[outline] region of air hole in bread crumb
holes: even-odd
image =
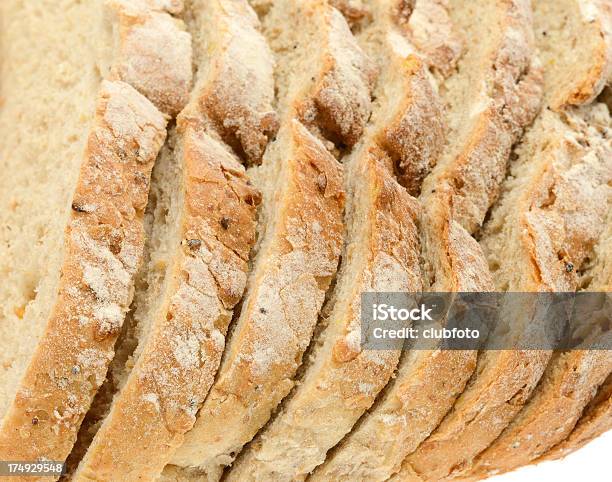
[[[220,223],[221,225],[224,230],[228,230],[230,226],[231,220],[231,219],[227,217],[223,217],[220,219]]]
[[[464,182],[463,179],[456,177],[454,177],[453,180],[453,184],[457,191],[461,190],[464,186]]]

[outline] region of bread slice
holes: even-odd
[[[358,36],[358,41],[371,58],[376,60],[380,73],[377,91],[374,95],[383,99],[379,104],[381,110],[376,121],[383,131],[378,142],[392,155],[393,164],[398,182],[405,187],[411,196],[419,196],[424,179],[436,163],[440,154],[446,128],[443,118],[442,107],[437,91],[435,82],[429,73],[427,61],[416,50],[405,35],[404,27],[411,15],[412,10],[407,2],[398,2],[394,0],[370,0],[366,3],[369,13],[368,22],[361,25]]]
[[[439,87],[447,105],[450,131],[439,168],[426,184],[433,190],[439,183],[447,183],[453,187],[455,192],[452,197],[453,217],[471,234],[480,227],[489,208],[498,196],[512,145],[517,141],[524,127],[532,121],[540,106],[541,86],[541,72],[536,64],[529,3],[525,0],[503,1],[484,1],[450,0],[448,12],[457,29],[464,33],[466,50],[458,65],[456,75],[452,75]],[[481,18],[482,22],[474,22],[473,18]]]
[[[213,123],[222,140],[250,164],[259,164],[268,142],[278,129],[278,119],[274,106],[274,84],[273,71],[274,65],[269,47],[261,33],[259,19],[246,0],[213,1],[189,0],[186,16],[194,41],[194,53],[201,61],[199,68],[202,81],[199,95],[201,102],[200,108]]]
[[[606,379],[599,388],[596,394],[584,409],[578,421],[568,436],[541,456],[534,462],[559,459],[579,449],[595,438],[612,428],[612,373],[609,373]],[[611,211],[609,211],[605,229],[599,244],[596,248],[593,265],[587,272],[586,278],[590,284],[605,292],[611,292],[612,268],[611,256],[612,250],[612,228]]]
[[[66,181],[65,189],[72,195],[69,211],[52,226],[62,232],[61,223],[65,223],[65,239],[54,239],[56,245],[48,244],[54,236],[40,243],[40,250],[52,247],[56,254],[46,261],[51,272],[36,280],[40,287],[23,311],[15,310],[18,320],[33,320],[28,330],[21,328],[22,340],[30,342],[29,352],[22,345],[5,351],[5,410],[0,433],[0,452],[5,460],[35,461],[42,457],[52,460],[64,460],[70,451],[80,423],[104,377],[113,353],[113,345],[130,302],[134,276],[141,258],[143,241],[142,219],[153,162],[165,137],[165,119],[151,104],[126,83],[102,81],[95,116],[91,124],[84,155],[80,164],[64,165],[62,169],[76,169],[79,175],[76,188]],[[32,230],[40,219],[20,222],[23,228]],[[65,212],[63,199],[58,195],[57,210]],[[18,437],[26,439],[27,443],[15,444]],[[39,274],[28,270],[24,274]]]
[[[182,12],[182,0],[97,0],[93,3],[103,3],[105,7],[102,29],[106,30],[110,39],[99,46],[106,52],[102,57],[100,68],[104,76],[120,79],[130,84],[151,101],[161,111],[174,118],[186,104],[192,85],[192,53],[191,36],[186,32],[182,22],[169,14],[178,14]]]
[[[280,59],[275,68],[278,108],[280,115],[288,115],[296,117],[312,132],[325,141],[332,152],[338,156],[351,147],[361,138],[365,124],[371,113],[370,93],[376,73],[369,59],[363,55],[351,33],[345,18],[326,0],[288,2],[284,0],[274,1],[274,6],[263,19],[267,40]]]
[[[281,130],[265,154],[262,166],[248,171],[264,193],[264,205],[259,222],[259,242],[241,311],[236,321],[215,383],[198,415],[198,421],[173,459],[174,465],[196,468],[195,473],[206,473],[209,480],[217,479],[223,470],[266,422],[275,408],[293,387],[295,374],[311,338],[327,290],[337,269],[343,236],[344,193],[341,166],[316,136],[330,135],[322,138],[336,153],[343,147],[333,145],[332,138],[345,145],[351,144],[353,135],[361,130],[367,117],[371,68],[356,45],[342,16],[325,2],[293,2],[277,2],[264,18],[268,36],[277,55],[277,87],[281,118]],[[350,105],[355,102],[354,92],[358,93],[357,99],[368,99],[363,111]],[[316,31],[320,35],[315,46],[311,44]],[[301,20],[299,36],[293,28]]]
[[[567,438],[552,448],[537,460],[536,462],[559,459],[581,448],[594,439],[604,433],[612,429],[612,375],[608,375],[608,377],[598,390],[596,395],[586,407],[577,423]]]
[[[451,406],[463,388],[476,364],[476,353],[468,350],[444,350],[434,347],[421,347],[402,354],[396,375],[390,382],[369,411],[328,457],[325,463],[310,476],[314,480],[386,480],[399,470],[406,455],[414,450],[422,440],[428,436]],[[438,245],[447,249],[447,254],[437,274],[440,278],[446,275],[443,265],[452,265],[451,278],[446,281],[454,286],[456,291],[491,291],[492,283],[484,257],[478,243],[457,224],[448,221],[442,233],[446,236]],[[441,253],[430,253],[424,245],[424,254],[434,256]],[[425,225],[427,218],[422,216],[421,226]]]
[[[388,381],[399,356],[398,352],[360,352],[359,302],[361,293],[367,291],[420,291],[418,271],[418,245],[416,235],[417,206],[389,174],[383,162],[389,160],[382,149],[378,150],[366,143],[353,154],[347,164],[348,192],[347,212],[349,248],[344,254],[333,298],[335,302],[320,336],[315,339],[310,361],[306,364],[305,374],[276,417],[235,463],[227,476],[228,480],[284,480],[304,478],[313,468],[324,460],[326,451],[336,444],[374,400],[375,395]],[[353,204],[356,198],[361,202]]]
[[[533,2],[534,14],[534,28],[537,36],[545,41],[539,42],[540,54],[545,69],[546,83],[546,102],[553,110],[560,110],[569,106],[578,106],[592,102],[599,94],[604,86],[612,80],[612,7],[608,0],[540,0]],[[566,48],[571,45],[571,49]]]
[[[418,260],[419,250],[417,225],[418,209],[415,201],[398,183],[394,171],[402,174],[414,190],[437,157],[443,132],[441,111],[424,63],[397,30],[392,28],[386,6],[375,13],[381,16],[380,23],[375,21],[360,32],[360,40],[366,49],[379,56],[382,73],[374,93],[376,99],[374,113],[365,135],[348,158],[345,185],[348,193],[346,214],[347,242],[336,284],[327,307],[325,325],[315,338],[299,384],[281,407],[279,413],[238,459],[227,475],[228,480],[301,480],[325,459],[326,452],[336,444],[371,405],[392,374],[399,357],[398,351],[361,351],[360,298],[363,292],[397,291],[416,292],[421,291],[421,278]],[[380,54],[384,49],[392,49],[388,55]]]
[[[484,477],[489,474],[508,471],[531,462],[569,435],[585,407],[612,369],[612,354],[606,350],[595,350],[580,349],[554,354],[530,400],[493,444],[478,457],[470,476]],[[592,149],[581,165],[574,165],[573,173],[564,177],[568,185],[578,185],[594,203],[602,202],[602,206],[592,219],[583,215],[582,224],[594,224],[590,230],[606,222],[605,213],[610,222],[610,203],[612,195],[609,185],[612,179],[611,146],[609,141],[610,119],[607,108],[600,104],[590,108],[596,112],[590,117],[588,129],[591,135],[586,138]],[[591,291],[605,291],[610,289],[610,269],[605,267],[609,264],[612,229],[608,223],[595,252],[594,264],[581,275],[587,285],[581,288]],[[586,344],[597,341],[597,337],[604,337],[595,326],[587,325],[589,333]],[[609,189],[602,195],[590,196],[594,188],[603,191],[593,180],[598,178],[599,182]],[[565,201],[574,204],[583,201],[571,192]],[[580,221],[573,212],[571,221]],[[589,321],[592,325],[598,323],[594,319]],[[558,197],[561,190],[556,190]]]
[[[417,0],[411,15],[407,18],[398,11],[396,15],[398,24],[403,31],[411,40],[419,52],[423,54],[432,72],[436,76],[438,81],[442,82],[456,70],[456,66],[464,50],[464,39],[462,35],[454,26],[448,12],[450,0]],[[408,2],[398,2],[399,7]]]
[[[158,476],[174,451],[182,443],[183,435],[194,423],[197,410],[212,383],[224,346],[224,338],[233,307],[240,298],[245,283],[248,255],[254,240],[254,218],[258,195],[247,183],[243,168],[234,155],[221,143],[198,126],[183,118],[180,122],[176,148],[165,163],[166,173],[162,190],[167,199],[161,198],[161,224],[152,230],[157,244],[149,262],[148,291],[137,299],[137,309],[139,345],[133,357],[135,361],[124,384],[115,397],[109,411],[74,476],[74,480],[95,480],[120,474],[125,481]]]
[[[151,168],[166,135],[164,115],[136,90],[151,81],[145,69],[125,76],[118,67],[123,59],[145,64],[156,59],[141,55],[139,39],[111,35],[118,26],[103,1],[63,5],[51,2],[28,3],[7,1],[0,6],[2,59],[0,129],[3,139],[0,157],[3,169],[14,175],[2,178],[2,260],[0,268],[6,282],[0,293],[3,337],[13,341],[2,350],[0,413],[3,417],[0,432],[0,453],[3,460],[64,460],[70,451],[81,421],[104,377],[113,353],[113,346],[131,301],[135,274],[140,264],[144,240],[143,215],[148,192]],[[168,52],[183,52],[185,57],[168,67],[167,79],[162,87],[179,97],[184,72],[191,72],[189,38],[173,20],[157,35],[148,36],[154,50],[165,44]],[[143,3],[138,13],[146,24],[148,18],[170,18],[168,13]],[[111,4],[111,12],[121,11],[121,3]],[[29,40],[34,36],[40,40],[33,47]],[[129,37],[133,29],[126,27],[124,33]]]
[[[535,461],[550,448],[563,441],[572,431],[584,408],[593,397],[612,366],[612,358],[607,350],[578,350],[557,355],[553,357],[529,403],[519,414],[496,441],[478,459],[469,479],[482,478],[512,470]]]
[[[124,345],[138,344],[133,354],[113,375],[115,393],[111,406],[97,414],[103,419],[74,475],[75,481],[120,476],[125,480],[157,479],[194,422],[196,414],[213,382],[225,345],[225,338],[234,307],[242,297],[246,281],[250,252],[256,240],[255,221],[260,194],[250,183],[242,163],[257,162],[258,150],[277,122],[270,103],[273,99],[272,56],[261,52],[250,63],[227,54],[237,43],[261,40],[256,17],[246,2],[237,0],[232,2],[191,2],[187,19],[190,30],[199,33],[207,22],[207,37],[196,38],[197,82],[189,103],[178,117],[177,126],[156,170],[154,216],[149,245],[149,259],[144,282],[137,292],[131,330],[122,341]],[[222,102],[236,86],[240,87],[233,105],[211,106],[210,96]],[[258,79],[262,81],[247,91],[243,86]],[[213,14],[217,15],[218,22],[210,22]]]

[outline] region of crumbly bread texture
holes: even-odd
[[[335,153],[351,142],[355,132],[361,132],[369,111],[369,86],[372,69],[354,42],[344,38],[352,35],[341,15],[325,2],[292,2],[277,2],[263,19],[267,34],[276,55],[278,102],[280,109],[281,129],[265,153],[262,165],[249,171],[264,194],[264,205],[259,217],[259,240],[245,297],[215,383],[185,444],[172,460],[173,465],[197,468],[189,472],[205,473],[209,480],[219,479],[222,471],[268,420],[273,411],[294,385],[294,377],[310,341],[327,291],[337,268],[342,245],[344,197],[341,166],[327,149],[326,145]],[[321,35],[318,51],[311,44],[314,28]],[[355,93],[366,101],[360,106],[351,106]],[[305,116],[305,106],[317,110],[313,117]],[[291,31],[300,18],[302,22],[300,31]],[[343,126],[338,131],[328,126]]]
[[[417,2],[415,12],[408,22],[398,22],[418,46],[430,56],[430,66],[440,82],[440,91],[446,100],[451,131],[441,161],[425,181],[420,199],[423,206],[421,229],[422,255],[426,289],[442,291],[488,291],[494,288],[481,249],[469,233],[479,227],[486,211],[496,198],[511,145],[537,112],[540,84],[540,71],[532,67],[529,13],[528,6],[516,2],[482,10],[501,27],[498,31],[466,27],[465,16],[474,5],[455,2]],[[476,352],[441,352],[434,347],[402,357],[396,378],[389,385],[375,407],[332,456],[329,462],[319,472],[321,480],[330,477],[342,478],[363,477],[384,480],[399,470],[402,459],[422,442],[438,424],[463,389],[475,366]],[[452,33],[454,23],[467,34],[464,40],[466,51],[456,67],[461,44]],[[447,374],[439,386],[430,380],[431,373]],[[445,28],[432,37],[426,33],[435,30],[430,22],[440,22]],[[371,435],[383,427],[389,432],[389,437]],[[471,206],[470,211],[456,209],[457,205]],[[492,164],[482,162],[483,153]],[[491,170],[499,171],[491,177]],[[403,472],[411,471],[407,465]]]
[[[246,282],[250,253],[256,239],[255,220],[261,193],[251,185],[242,163],[254,160],[247,147],[266,140],[268,124],[260,124],[257,142],[237,134],[241,147],[226,145],[227,132],[218,126],[233,126],[241,115],[233,117],[236,112],[255,112],[251,99],[243,90],[226,113],[211,110],[208,100],[211,95],[230,96],[225,90],[244,83],[265,59],[261,57],[253,58],[251,65],[227,66],[223,62],[239,62],[220,47],[209,57],[204,46],[197,47],[198,78],[189,103],[178,117],[177,125],[156,169],[155,195],[145,280],[136,295],[133,332],[125,335],[124,343],[138,346],[114,376],[118,382],[113,388],[116,393],[109,408],[100,411],[103,419],[74,476],[74,480],[93,480],[111,478],[118,473],[126,480],[154,479],[158,477],[195,422],[195,416],[213,383],[225,345],[225,338],[234,308],[242,297]],[[221,9],[218,40],[230,45],[237,40],[234,35],[225,35],[227,26],[222,20],[239,22],[238,16],[243,15],[244,36],[248,39],[259,35],[248,3],[237,1],[222,5],[211,2],[204,7],[195,1],[191,5],[189,26],[195,33],[214,8]],[[261,73],[262,85],[252,87],[254,92],[261,91],[273,97],[270,65]],[[253,116],[245,115],[235,132],[253,134]],[[236,77],[221,85],[211,65],[228,73],[236,72]],[[227,123],[219,119],[219,115],[228,115]],[[265,116],[272,119],[276,116],[266,111]]]
[[[294,119],[282,127],[274,143],[265,155],[256,183],[266,183],[264,202],[273,205],[265,217],[266,223],[261,229],[263,238],[256,257],[248,288],[216,381],[198,415],[197,423],[187,435],[185,443],[172,459],[172,464],[198,467],[211,475],[222,470],[265,423],[276,406],[294,384],[293,377],[310,340],[326,291],[336,270],[342,242],[342,222],[343,204],[342,174],[338,163],[318,140]]]
[[[568,128],[550,112],[545,112],[525,143],[520,154],[524,159],[517,164],[526,172],[521,176],[516,167],[505,188],[507,198],[494,213],[481,241],[490,259],[490,265],[498,289],[504,291],[574,290],[576,286],[575,274],[567,275],[566,262],[573,267],[580,267],[590,252],[598,236],[598,220],[601,216],[600,207],[606,203],[595,206],[590,196],[605,189],[605,174],[602,166],[585,185],[575,182],[583,190],[572,188],[571,183],[563,183],[560,188],[566,198],[560,195],[556,198],[558,204],[541,203],[545,209],[532,211],[531,206],[526,205],[526,220],[522,222],[532,237],[526,239],[519,228],[521,220],[510,222],[519,204],[540,193],[537,182],[548,183],[553,191],[557,186],[548,177],[556,175],[553,169],[528,161],[548,154],[550,158],[544,166],[553,165],[557,156],[571,159],[559,165],[562,170],[572,165],[571,158],[579,160],[586,152],[575,152],[563,139],[590,137],[586,127],[579,127],[577,135],[570,119]],[[524,404],[540,378],[549,359],[550,353],[542,352],[509,351],[505,352],[486,352],[480,357],[476,373],[454,408],[433,436],[420,447],[409,459],[413,469],[425,477],[444,477],[468,472],[472,458],[488,446]],[[549,66],[545,66],[545,79],[547,92],[558,85],[549,77]],[[537,38],[540,50],[545,50],[551,41],[541,32]],[[580,210],[570,208],[579,196],[583,197]],[[538,147],[539,138],[554,139],[548,146],[544,142]],[[554,224],[553,218],[566,216],[563,224]],[[557,62],[570,64],[568,59],[561,57]],[[530,264],[537,267],[537,272],[527,268]],[[524,307],[524,314],[536,307]],[[589,142],[598,140],[596,135]]]
[[[596,241],[602,225],[609,188],[607,184],[610,175],[609,162],[602,146],[606,141],[597,128],[591,126],[597,117],[588,113],[586,120],[579,115],[567,114],[563,120],[551,111],[545,111],[527,136],[518,152],[519,158],[512,168],[510,177],[505,184],[501,203],[494,211],[481,239],[498,291],[573,291],[577,285],[577,275],[570,266],[580,269]],[[525,403],[539,380],[550,357],[549,351],[485,351],[479,358],[476,373],[450,413],[434,433],[408,460],[416,472],[426,477],[439,478],[469,473],[473,457],[486,448],[514,417]],[[525,336],[522,325],[530,319],[527,315],[513,317],[513,326],[520,336]],[[522,306],[523,313],[529,313],[537,308],[536,303]],[[501,316],[517,315],[502,312]],[[530,330],[528,336],[537,336]]]
[[[582,414],[580,419],[567,438],[555,446],[536,461],[553,460],[559,459],[581,448],[597,437],[611,429],[612,429],[612,374],[607,377],[595,396],[589,403]]]
[[[13,174],[2,178],[2,231],[3,261],[12,264],[0,267],[7,281],[2,293],[2,330],[7,340],[20,332],[20,337],[2,352],[2,384],[0,450],[4,460],[65,459],[72,447],[79,425],[105,375],[114,344],[132,297],[134,276],[140,264],[144,240],[143,221],[152,164],[166,136],[166,119],[142,94],[104,69],[115,62],[112,52],[122,52],[136,62],[144,60],[136,49],[138,42],[126,43],[107,34],[114,28],[106,3],[99,1],[84,4],[68,1],[31,4],[3,2],[0,13],[2,20],[2,53],[0,129],[4,140],[0,157],[4,170]],[[179,24],[166,31],[167,36],[152,36],[149,41],[157,44],[184,43]],[[165,87],[180,90],[180,85],[171,81]],[[38,37],[34,52],[28,39]],[[149,81],[135,74],[129,81]],[[101,80],[107,73],[112,82]],[[40,79],[47,79],[42,89]],[[16,119],[22,127],[15,129]]]
[[[168,13],[178,14],[183,10],[181,1],[165,0],[105,0],[104,27],[109,32],[111,41],[100,44],[99,48],[108,50],[107,57],[111,63],[101,63],[101,69],[104,76],[113,79],[118,79],[130,84],[151,101],[161,111],[173,117],[187,104],[192,81],[192,66],[191,37],[185,30],[183,23]]]
[[[435,142],[442,136],[441,114],[424,64],[398,32],[388,32],[391,40],[385,41],[384,28],[372,23],[373,31],[364,30],[363,45],[374,50],[377,43],[394,51],[378,59],[383,72],[374,93],[376,100],[373,115],[364,137],[347,159],[346,187],[348,196],[346,213],[347,243],[337,281],[326,310],[326,319],[312,346],[299,383],[282,406],[278,414],[237,460],[227,476],[228,480],[301,480],[325,459],[326,452],[336,444],[371,405],[392,374],[399,357],[398,351],[361,351],[360,296],[364,291],[398,291],[417,292],[421,290],[417,223],[418,211],[416,201],[399,185],[393,171],[401,167],[414,173],[416,186],[418,176],[423,176],[437,157]],[[410,129],[416,121],[427,124],[428,129]],[[430,137],[418,135],[426,130]],[[424,141],[419,147],[415,138]],[[382,67],[390,60],[388,68]]]
[[[246,0],[187,0],[186,5],[187,11],[185,16],[194,40],[194,54],[198,61],[200,100],[200,107],[224,141],[249,164],[258,164],[269,141],[278,129],[278,121],[274,106],[274,83],[273,72],[274,64],[270,50],[260,31],[259,19]]]
[[[569,435],[586,405],[593,397],[599,387],[612,370],[612,354],[606,350],[574,350],[555,354],[548,366],[528,403],[492,445],[477,458],[474,469],[470,473],[470,478],[481,478],[496,473],[508,471],[531,462]],[[591,133],[588,142],[593,150],[587,156],[582,166],[575,165],[573,174],[566,175],[567,181],[585,183],[581,190],[588,192],[597,189],[600,194],[594,196],[595,203],[602,206],[597,213],[591,213],[592,219],[584,219],[585,224],[598,225],[607,225],[595,250],[591,264],[581,275],[582,289],[605,292],[610,290],[610,264],[612,232],[609,222],[612,218],[609,213],[606,217],[612,198],[612,192],[608,185],[612,178],[612,154],[610,142],[610,118],[606,107],[600,104],[590,108],[598,112],[588,120]],[[599,321],[594,310],[592,321],[581,330],[588,329],[586,344],[598,341],[596,337],[606,337],[610,334],[601,335],[597,327]],[[609,310],[610,295],[604,295],[600,298],[602,314]],[[567,198],[566,202],[581,202],[573,197]]]
[[[538,44],[542,61],[545,68],[546,86],[546,103],[555,110],[560,110],[566,107],[582,105],[592,102],[599,94],[606,83],[612,82],[612,4],[607,0],[539,0],[533,2],[534,16],[534,27],[536,35],[540,40]]]
[[[349,23],[357,22],[365,17],[368,13],[363,0],[329,0],[329,4],[342,13]],[[275,0],[249,0],[249,2],[256,11],[262,16],[267,13],[275,2]]]

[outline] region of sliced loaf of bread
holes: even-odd
[[[344,254],[330,310],[321,333],[316,337],[303,376],[274,419],[238,459],[227,476],[229,480],[284,480],[301,479],[325,459],[325,453],[345,435],[363,412],[373,403],[375,394],[387,383],[400,353],[384,351],[360,351],[360,298],[363,291],[420,291],[420,279],[418,272],[418,242],[416,234],[417,205],[389,174],[390,160],[385,151],[366,145],[355,152],[347,162],[346,178],[356,185],[347,184],[348,247]]]
[[[572,291],[577,287],[575,275],[566,273],[562,260],[564,256],[577,268],[582,265],[598,236],[596,219],[601,216],[594,201],[585,197],[573,221],[591,229],[577,230],[568,219],[565,224],[552,225],[554,218],[571,212],[573,208],[552,205],[549,212],[544,208],[545,202],[537,201],[546,183],[554,190],[553,178],[580,161],[587,152],[571,147],[580,140],[570,142],[571,136],[583,137],[583,133],[574,134],[574,129],[547,108],[521,147],[519,168],[513,166],[511,176],[504,186],[505,199],[494,212],[481,241],[487,255],[497,289],[503,291]],[[458,400],[453,409],[437,430],[408,460],[415,471],[425,477],[443,477],[468,472],[473,457],[486,448],[510,422],[527,400],[531,392],[538,382],[550,358],[551,352],[514,350],[510,351],[485,351],[479,359],[477,370],[465,391]],[[519,337],[523,332],[527,313],[537,308],[534,304],[525,308],[514,324]],[[541,52],[552,40],[541,32],[537,36],[537,45]],[[591,182],[602,192],[605,176],[600,169]],[[546,92],[558,85],[548,75],[550,66],[545,65],[545,81],[553,82],[552,86],[545,83]],[[557,58],[556,63],[567,63],[567,69],[573,65],[570,52],[566,57]],[[520,203],[524,203],[525,214],[518,213]],[[536,10],[535,15],[540,22],[542,13]],[[559,158],[558,172],[552,168]],[[517,228],[521,223],[525,225],[524,232]],[[516,215],[525,217],[521,219],[511,217]],[[525,232],[533,234],[525,238]]]
[[[421,239],[425,289],[435,291],[492,291],[493,285],[482,250],[470,235],[482,222],[487,209],[497,197],[511,146],[534,115],[538,107],[540,72],[532,66],[532,46],[528,6],[520,2],[492,3],[418,1],[415,12],[403,29],[429,55],[432,71],[437,74],[442,98],[446,100],[450,131],[441,160],[424,183],[420,199],[422,206]],[[439,423],[463,389],[475,366],[476,351],[441,351],[432,345],[428,351],[422,348],[401,358],[397,374],[373,408],[315,476],[324,480],[329,477],[349,480],[354,476],[383,480],[398,472],[405,456],[415,450]],[[477,26],[467,20],[478,6],[488,21],[498,24],[499,29],[491,30],[488,25]],[[460,44],[453,34],[453,27],[464,33],[465,51],[457,64],[454,57],[460,53]],[[432,38],[426,32],[435,31],[436,21],[445,27]],[[443,31],[449,36],[445,41],[440,35]]]
[[[443,131],[441,111],[426,66],[391,21],[388,5],[379,5],[375,13],[380,19],[368,22],[359,35],[360,44],[380,63],[381,74],[374,92],[374,111],[363,138],[346,160],[345,186],[347,191],[347,240],[337,281],[326,308],[325,317],[312,345],[298,384],[281,407],[278,414],[237,460],[227,476],[228,480],[301,480],[325,459],[326,452],[336,444],[371,405],[392,374],[400,352],[361,350],[360,295],[367,291],[396,291],[419,292],[421,288],[417,223],[418,213],[416,202],[398,183],[399,178],[418,193],[421,181],[437,158]]]
[[[218,479],[224,469],[267,421],[280,402],[291,389],[303,354],[311,339],[326,292],[336,272],[343,238],[344,191],[341,166],[327,149],[338,155],[358,137],[369,114],[369,91],[373,74],[372,67],[357,46],[343,17],[326,2],[279,1],[262,17],[266,34],[277,57],[276,74],[281,129],[265,153],[262,165],[248,171],[265,195],[259,221],[259,242],[241,311],[233,327],[230,340],[216,381],[198,416],[198,421],[173,459],[171,464],[192,469],[190,473],[206,473],[209,480]]]
[[[596,209],[591,200],[584,197],[580,213],[565,205],[562,196],[568,199],[582,191],[572,187],[572,181],[564,182],[564,178],[580,171],[580,164],[586,153],[572,136],[574,132],[551,111],[546,111],[529,133],[519,152],[520,159],[513,168],[500,205],[494,212],[480,241],[488,258],[497,289],[501,291],[574,291],[577,277],[566,266],[580,267],[597,237],[597,219],[602,218],[601,205]],[[479,357],[476,373],[449,414],[434,433],[407,459],[417,473],[437,477],[455,476],[469,469],[472,458],[487,447],[510,422],[524,404],[543,373],[550,356],[549,351],[493,350],[483,352]],[[575,181],[573,186],[588,187],[592,195],[604,196],[605,185],[601,184],[602,170],[600,165],[593,178],[585,177],[585,185]],[[517,340],[507,342],[519,345],[530,316],[505,313],[512,318]],[[538,300],[534,297],[526,300],[523,313],[535,312]],[[552,204],[548,204],[547,193],[563,189],[567,191],[554,196]]]
[[[494,473],[505,472],[529,463],[569,435],[585,407],[612,369],[612,354],[607,350],[578,349],[554,354],[539,383],[528,402],[491,446],[478,456],[469,476],[483,477]],[[610,142],[610,115],[603,103],[567,115],[574,132],[565,132],[565,138],[574,142],[590,146],[585,150],[578,150],[579,161],[574,163],[565,173],[560,172],[554,191],[556,198],[554,202],[565,219],[566,226],[580,226],[580,235],[588,239],[590,233],[596,233],[604,225],[608,225],[594,251],[593,264],[580,273],[585,284],[580,289],[592,291],[605,291],[610,289],[609,267],[606,274],[610,247],[610,228],[606,221],[606,212],[610,212],[612,197],[612,146]],[[604,337],[597,328],[598,320],[587,320],[589,335],[585,341],[586,345],[600,341],[593,337]],[[610,303],[609,297],[603,295],[601,302]],[[571,260],[573,264],[579,257]]]
[[[223,469],[266,422],[277,405],[293,386],[293,378],[312,334],[326,291],[337,268],[342,239],[343,188],[340,166],[323,145],[298,121],[294,119],[282,124],[276,139],[265,154],[255,182],[264,192],[264,213],[260,215],[260,232],[262,236],[239,316],[233,328],[217,378],[198,416],[195,426],[186,436],[185,442],[170,461],[174,465],[197,468],[193,473],[206,472],[210,481],[218,478]]]
[[[243,42],[263,45],[257,18],[246,1],[236,0],[231,2],[191,2],[186,16],[188,28],[194,33],[197,80],[189,102],[178,117],[177,124],[156,168],[148,261],[134,303],[132,325],[121,342],[136,348],[122,366],[117,366],[109,390],[114,393],[111,404],[107,396],[105,409],[98,408],[97,419],[89,429],[95,433],[74,475],[75,480],[109,479],[120,474],[122,480],[156,479],[195,422],[195,416],[213,383],[225,345],[225,338],[235,305],[241,300],[246,282],[250,253],[256,239],[255,225],[256,209],[261,197],[249,180],[242,164],[258,162],[268,138],[275,132],[276,116],[271,104],[274,96],[271,54],[265,49],[256,56],[238,57],[227,53]],[[92,436],[83,435],[84,446]],[[222,100],[232,98],[232,105]]]
[[[493,287],[481,249],[470,235],[482,222],[487,209],[497,197],[510,148],[537,110],[539,93],[539,70],[532,67],[528,7],[517,2],[482,5],[489,21],[499,24],[498,31],[465,23],[473,3],[461,2],[423,2],[421,13],[406,24],[405,31],[427,51],[438,53],[430,63],[440,82],[440,91],[447,105],[450,132],[440,162],[425,180],[420,198],[423,207],[421,235],[424,283],[425,289],[436,291],[491,291]],[[346,438],[347,450],[342,446],[332,455],[328,468],[322,466],[321,477],[341,477],[349,479],[356,474],[382,481],[399,471],[402,459],[429,435],[449,409],[469,378],[475,366],[476,352],[456,351],[442,353],[434,346],[429,350],[406,354],[401,360],[397,376],[387,388],[371,413],[364,417],[357,429],[355,439],[350,435]],[[449,33],[453,24],[466,34],[465,43],[466,51],[453,71],[454,60],[444,68],[440,58],[451,58],[458,45],[451,34],[446,46],[438,36],[428,48],[425,36],[416,34],[432,30],[422,23],[441,20]],[[366,440],[371,431],[381,429],[386,422],[389,434],[378,441]],[[438,390],[428,377],[434,373],[448,374]],[[384,459],[378,466],[367,454]]]
[[[336,448],[329,453],[325,463],[316,469],[311,478],[315,480],[385,480],[398,469],[411,444],[406,441],[408,427],[416,433],[417,416],[410,420],[409,412],[416,415],[418,411],[404,412],[405,403],[447,405],[440,395],[449,392],[453,401],[456,394],[446,388],[457,374],[464,380],[457,383],[462,387],[466,378],[460,374],[475,358],[472,354],[444,353],[424,349],[401,356],[398,371],[375,404]],[[394,2],[369,2],[373,18],[371,24],[359,38],[380,59],[383,66],[381,82],[385,91],[390,92],[394,86],[404,85],[404,97],[430,102],[436,98],[432,91],[425,94],[415,81],[418,75],[403,68],[405,50],[415,49],[401,36],[429,30],[433,26],[420,24],[432,21],[427,11],[432,5],[417,1],[416,9],[408,19]],[[424,204],[420,219],[421,258],[427,258],[438,270],[438,280],[446,280],[448,290],[469,290],[459,268],[467,260],[486,269],[477,243],[456,223],[448,224],[450,212],[437,210],[434,219],[427,218],[432,203]],[[430,247],[425,233],[431,233],[437,241]],[[430,68],[437,73],[445,69],[430,62]],[[445,139],[441,129],[434,138],[440,143]],[[449,18],[442,15],[445,10],[436,10],[436,19]],[[442,125],[442,112],[437,110],[438,124]],[[429,387],[437,394],[435,402],[430,395]],[[443,43],[438,36],[435,40],[438,47]],[[451,34],[448,40],[452,44],[454,40]],[[476,247],[475,256],[471,252],[472,247]],[[487,270],[483,268],[482,273],[486,278]],[[439,379],[442,384],[430,383]],[[430,363],[435,358],[440,364]],[[409,388],[410,380],[416,381]],[[446,206],[450,207],[446,196]]]

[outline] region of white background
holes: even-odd
[[[612,482],[612,431],[609,431],[584,447],[561,460],[544,462],[534,466],[529,466],[510,473],[488,479],[491,482]]]

